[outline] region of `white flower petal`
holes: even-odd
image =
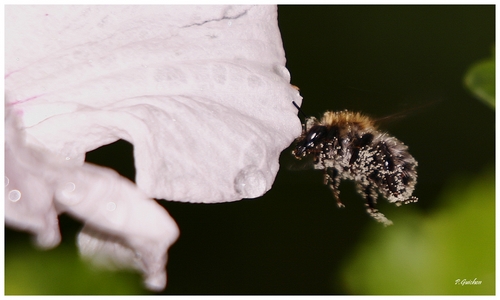
[[[15,113],[7,114],[5,129],[5,207],[5,221],[7,225],[35,234],[37,244],[43,248],[50,248],[59,244],[61,238],[59,231],[57,213],[53,200],[54,183],[52,178],[57,171],[57,167],[51,164],[51,159],[43,153],[27,147],[24,143],[24,136],[19,128],[18,119]]]
[[[163,289],[166,279],[165,266],[168,248],[178,237],[177,227],[166,211],[150,198],[211,203],[258,197],[270,189],[279,167],[279,154],[300,134],[301,126],[292,100],[300,104],[301,96],[291,85],[277,23],[277,10],[274,6],[6,6],[6,35],[5,84],[6,110],[15,120],[21,119],[19,127],[7,120],[6,151],[6,221],[8,225],[35,233],[39,244],[49,248],[60,241],[56,214],[66,212],[86,223],[78,241],[82,255],[119,266],[129,266],[143,271],[149,289]],[[108,169],[84,163],[84,153],[123,138],[133,144],[137,186]]]
[[[99,263],[106,256],[108,263],[112,261],[114,266],[119,267],[128,266],[141,271],[145,276],[147,287],[154,290],[160,290],[164,288],[166,283],[166,275],[165,266],[167,259],[167,250],[175,241],[179,234],[177,226],[173,220],[164,209],[153,200],[146,197],[142,191],[138,190],[136,185],[122,177],[112,170],[89,164],[84,164],[77,173],[66,174],[64,186],[57,191],[56,198],[61,210],[85,221],[85,227],[79,237],[78,244],[80,248],[81,254]]]
[[[258,197],[270,189],[279,168],[278,160],[280,152],[289,145],[300,132],[301,127],[293,101],[300,102],[300,95],[290,84],[277,22],[276,6],[180,6],[137,6],[41,7],[7,7],[6,78],[7,103],[24,111],[23,119],[28,132],[50,150],[78,161],[83,161],[85,152],[121,138],[133,143],[138,186],[151,197],[194,202],[219,202]],[[34,54],[23,44],[19,44],[18,27],[29,30],[28,38],[38,46]]]
[[[16,127],[17,111],[7,113],[6,126],[6,171],[5,208],[6,224],[12,227],[32,232],[36,235],[38,244],[43,247],[54,247],[60,242],[57,214],[65,212],[85,222],[85,228],[79,240],[82,255],[99,261],[104,256],[113,257],[113,261],[117,267],[129,266],[142,272],[145,277],[146,286],[154,291],[164,289],[166,282],[165,266],[167,259],[167,250],[175,241],[179,234],[177,226],[166,210],[155,201],[149,198],[132,182],[110,169],[86,163],[78,165],[43,149],[24,143],[24,132]]]

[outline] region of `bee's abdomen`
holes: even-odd
[[[361,182],[367,181],[376,186],[380,194],[384,195],[390,202],[398,202],[407,200],[413,192],[417,176],[416,171],[417,161],[409,154],[405,145],[395,138],[384,134],[380,134],[369,144],[359,150],[358,157],[352,164],[352,172],[357,174],[358,178],[366,176],[365,180],[360,180]]]

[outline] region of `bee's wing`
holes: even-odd
[[[377,124],[390,123],[392,123],[403,120],[409,116],[410,116],[416,113],[419,113],[431,106],[432,106],[436,105],[444,100],[441,99],[438,99],[430,101],[421,104],[412,106],[397,112],[378,118],[374,119]]]

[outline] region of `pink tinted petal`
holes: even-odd
[[[60,242],[57,214],[65,212],[84,222],[85,226],[79,242],[83,256],[98,260],[105,256],[112,257],[117,267],[131,267],[144,273],[146,286],[153,290],[162,290],[166,284],[166,274],[167,250],[175,241],[179,234],[177,226],[166,210],[155,201],[149,198],[132,182],[110,169],[86,163],[80,165],[45,150],[32,144],[25,143],[24,131],[16,126],[16,121],[19,117],[18,112],[8,112],[6,120],[6,160],[5,219],[8,226],[34,233],[38,244],[43,247],[54,247]]]
[[[279,168],[279,155],[300,133],[301,127],[293,101],[300,103],[301,97],[291,86],[277,21],[277,8],[273,6],[48,6],[25,7],[7,6],[6,67],[8,75],[6,81],[7,103],[24,111],[23,118],[27,131],[51,151],[81,162],[86,152],[119,139],[125,139],[133,144],[138,186],[151,197],[193,202],[219,202],[258,197],[270,189]],[[24,47],[28,41],[38,47]],[[20,28],[26,31],[19,35]]]
[[[66,173],[60,187],[56,192],[56,201],[60,211],[64,211],[85,222],[85,227],[80,235],[79,244],[82,255],[101,262],[104,256],[117,267],[123,267],[128,266],[141,271],[145,276],[147,288],[158,290],[164,289],[166,282],[166,275],[165,266],[167,258],[167,250],[176,240],[179,234],[177,226],[166,210],[155,201],[150,199],[131,182],[110,169],[86,163],[78,169],[78,172]]]
[[[5,144],[5,219],[6,225],[33,233],[39,246],[43,248],[51,248],[60,243],[60,236],[56,209],[52,200],[55,186],[54,179],[57,173],[57,167],[53,165],[50,154],[27,146],[24,142],[24,135],[17,121],[16,113],[7,113],[6,119]]]
[[[121,266],[128,266],[143,271],[148,288],[162,289],[166,279],[165,267],[167,248],[177,239],[178,229],[165,210],[149,198],[211,203],[258,197],[270,189],[279,168],[279,155],[300,133],[301,127],[293,101],[302,102],[299,93],[289,84],[290,76],[285,67],[285,58],[278,27],[277,6],[6,6],[5,93],[7,109],[18,112],[25,138],[15,143],[19,130],[6,139],[6,170],[8,174],[12,203],[6,203],[6,224],[36,233],[42,245],[51,246],[58,244],[57,213],[67,212],[86,223],[79,239],[82,254]],[[85,153],[119,139],[127,140],[134,145],[137,186],[107,169],[84,163]],[[35,186],[41,193],[25,192]]]

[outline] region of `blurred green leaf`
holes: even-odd
[[[465,78],[465,84],[468,89],[479,99],[485,102],[495,108],[495,58],[493,54],[492,57],[488,59],[473,64],[467,72]]]
[[[494,295],[495,291],[495,176],[494,171],[490,170],[472,181],[464,179],[453,181],[439,199],[440,207],[433,213],[426,215],[417,214],[409,209],[400,211],[394,210],[391,216],[395,224],[389,228],[373,227],[368,234],[366,240],[345,267],[342,274],[347,288],[354,294],[393,295]],[[462,284],[462,280],[475,281],[477,284]]]
[[[141,286],[142,280],[140,275],[127,272],[116,272],[96,270],[80,259],[75,246],[62,244],[55,249],[44,251],[38,250],[32,245],[25,241],[6,247],[5,272],[5,295],[107,295],[150,294]]]

